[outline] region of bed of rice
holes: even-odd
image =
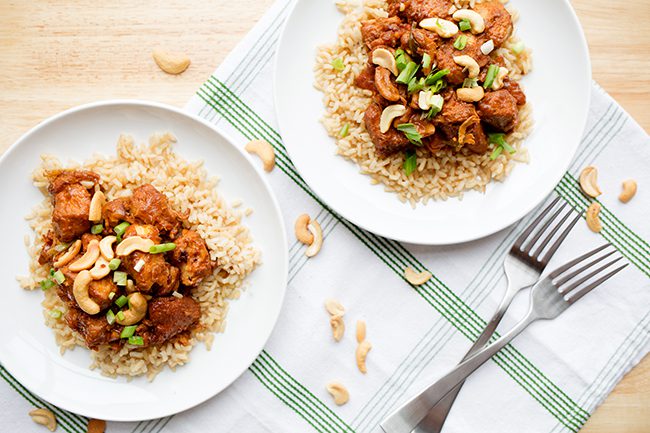
[[[189,353],[195,344],[203,341],[210,350],[215,332],[224,332],[229,300],[238,298],[244,286],[244,279],[260,263],[260,254],[253,245],[249,231],[241,222],[243,216],[249,214],[252,210],[238,211],[239,202],[230,206],[221,199],[216,190],[218,178],[209,178],[201,162],[187,162],[173,152],[172,146],[176,140],[170,133],[151,136],[149,144],[136,145],[129,136],[121,136],[118,141],[116,156],[95,155],[81,166],[99,173],[101,186],[108,199],[113,199],[144,183],[150,183],[167,196],[174,209],[189,213],[189,225],[205,239],[213,259],[218,260],[218,268],[192,291],[191,295],[201,306],[200,324],[192,333],[187,344],[169,342],[159,347],[143,348],[127,345],[116,351],[107,346],[100,347],[98,351],[90,351],[92,359],[91,369],[99,369],[106,376],[124,375],[128,377],[146,375],[150,380],[167,365],[172,369],[189,361]],[[37,261],[42,237],[51,227],[52,207],[46,189],[47,185],[46,172],[53,169],[79,167],[78,163],[64,164],[53,155],[41,155],[42,163],[33,174],[34,185],[43,191],[44,199],[27,217],[34,232],[34,240],[25,239],[31,258],[30,275],[18,278],[22,287],[29,290],[39,288],[39,282],[47,276],[48,267],[40,266]],[[68,327],[63,317],[57,318],[56,310],[65,313],[66,307],[56,294],[55,288],[44,292],[43,311],[46,324],[52,328],[62,353],[77,346],[86,347],[82,337]]]
[[[494,160],[490,160],[490,153],[478,155],[465,150],[458,153],[446,148],[433,155],[426,149],[417,149],[417,168],[409,177],[403,172],[404,154],[397,154],[384,158],[378,157],[363,123],[364,113],[371,100],[372,92],[355,87],[354,80],[367,64],[367,54],[362,41],[360,21],[388,16],[385,0],[362,0],[362,4],[349,0],[338,0],[337,5],[344,17],[338,31],[337,41],[333,44],[320,47],[317,52],[315,71],[315,87],[324,94],[323,100],[326,110],[322,121],[329,135],[336,139],[338,154],[356,163],[361,173],[369,175],[373,184],[383,183],[386,191],[395,192],[401,201],[408,202],[414,207],[419,202],[426,204],[429,199],[444,199],[455,196],[462,197],[463,191],[475,189],[484,193],[487,184],[492,180],[503,181],[511,171],[515,162],[528,162],[528,153],[523,143],[533,126],[530,103],[520,109],[520,123],[506,138],[509,144],[517,150],[514,154],[504,152]],[[513,30],[513,34],[503,46],[493,52],[492,56],[502,56],[512,79],[517,80],[530,71],[532,63],[530,50],[526,49],[517,56],[510,50],[519,40]],[[455,0],[455,8],[471,7],[481,0]],[[331,61],[338,58],[344,62],[344,70],[339,72],[333,68]],[[349,133],[343,139],[339,136],[344,125],[348,125]],[[514,9],[508,9],[516,23],[518,15]]]

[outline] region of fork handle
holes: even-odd
[[[409,433],[425,418],[430,409],[483,364],[504,347],[530,324],[539,318],[530,310],[525,318],[504,335],[457,366],[451,371],[394,412],[380,424],[385,433]]]

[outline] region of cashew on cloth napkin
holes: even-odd
[[[278,166],[267,176],[282,207],[290,243],[289,285],[281,317],[268,343],[253,365],[228,389],[198,407],[168,418],[134,423],[108,423],[108,432],[156,433],[215,432],[380,432],[379,421],[424,385],[445,373],[461,359],[496,307],[506,285],[501,263],[514,239],[537,213],[538,209],[513,226],[482,240],[450,247],[423,247],[402,244],[365,232],[325,208],[298,175],[285,150],[275,122],[271,87],[272,63],[281,28],[290,8],[287,0],[277,2],[189,102],[186,108],[229,134],[242,147],[252,138],[264,139],[275,145]],[[551,196],[558,195],[582,212],[589,203],[579,192],[576,178],[584,165],[598,165],[600,177],[603,230],[598,236],[579,223],[551,262],[551,268],[608,240],[631,264],[626,270],[602,285],[554,321],[536,323],[468,379],[445,425],[445,432],[533,432],[548,433],[578,431],[623,375],[642,359],[650,345],[650,226],[646,218],[650,209],[650,141],[646,134],[604,91],[594,84],[588,122],[577,156]],[[26,413],[35,406],[47,406],[56,412],[62,431],[85,432],[86,419],[41,402],[0,367],[0,432],[42,432],[42,427],[33,424]],[[322,224],[325,240],[321,252],[314,259],[306,259],[303,246],[294,241],[293,222],[300,213],[308,213]],[[339,344],[333,341],[324,300],[336,297],[346,308],[347,333]],[[357,320],[367,321],[367,338],[372,344],[365,375],[356,370],[354,328]],[[401,277],[406,266],[428,270],[435,276],[425,285],[413,288]],[[336,407],[325,387],[332,380],[342,381],[351,392],[348,404]],[[632,177],[639,182],[638,194],[627,206],[616,200],[622,180]],[[499,329],[508,329],[525,311],[528,295],[520,294]]]

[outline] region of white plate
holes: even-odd
[[[343,15],[337,11],[333,1],[298,0],[287,22],[277,52],[275,80],[275,103],[282,137],[292,159],[301,175],[315,192],[331,207],[345,218],[370,231],[386,237],[417,244],[453,244],[487,236],[513,223],[535,207],[552,189],[564,174],[577,148],[586,120],[590,97],[591,75],[587,46],[579,23],[567,0],[524,1],[512,0],[511,5],[519,10],[521,17],[516,31],[533,51],[533,71],[522,80],[528,99],[532,104],[535,128],[525,144],[530,151],[530,165],[518,164],[504,182],[490,184],[486,193],[467,192],[462,200],[452,199],[420,205],[414,211],[409,204],[401,203],[395,194],[385,193],[382,185],[370,185],[370,177],[360,174],[356,165],[335,154],[336,144],[326,133],[319,120],[323,117],[322,94],[314,88],[314,64],[317,46],[334,42]]]
[[[37,395],[55,405],[73,412],[98,419],[128,421],[163,417],[192,407],[215,395],[232,383],[254,360],[265,344],[279,315],[286,287],[287,269],[287,245],[279,207],[263,175],[244,152],[203,120],[166,105],[136,101],[106,101],[74,108],[43,122],[20,139],[0,158],[0,196],[4,204],[0,208],[0,226],[4,227],[0,269],[0,285],[3,289],[3,310],[0,316],[0,362],[20,382]],[[231,302],[225,333],[216,335],[211,352],[200,343],[191,351],[191,362],[173,372],[166,368],[151,384],[144,377],[131,380],[106,378],[88,368],[91,362],[88,350],[77,348],[61,357],[52,332],[43,322],[41,303],[43,296],[40,290],[29,292],[20,288],[14,276],[28,272],[28,256],[23,245],[23,236],[32,233],[23,217],[44,197],[30,182],[31,173],[39,163],[39,154],[53,153],[64,161],[71,159],[82,161],[95,152],[114,154],[119,133],[129,133],[140,143],[146,141],[152,133],[170,131],[177,137],[176,152],[190,161],[203,159],[209,175],[219,175],[218,191],[229,202],[240,199],[255,212],[243,221],[251,230],[255,244],[262,252],[263,263],[247,279],[249,286],[239,300]]]

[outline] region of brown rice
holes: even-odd
[[[517,150],[513,155],[504,152],[494,160],[490,160],[490,153],[478,155],[465,150],[456,153],[450,149],[444,149],[432,156],[427,149],[417,149],[417,168],[409,177],[403,172],[404,155],[398,154],[384,158],[378,157],[363,123],[364,113],[371,100],[372,92],[355,87],[354,80],[367,64],[367,55],[361,38],[360,21],[388,16],[386,0],[366,0],[360,5],[348,0],[338,0],[337,5],[344,16],[338,31],[337,41],[333,44],[320,47],[317,53],[315,71],[315,87],[324,94],[323,100],[326,110],[322,121],[329,135],[336,139],[337,154],[355,162],[359,167],[361,173],[369,175],[373,184],[383,183],[386,191],[396,192],[401,201],[408,202],[414,207],[419,202],[426,204],[429,199],[444,199],[455,196],[462,198],[463,191],[475,189],[484,193],[487,184],[492,180],[502,181],[511,171],[515,162],[528,162],[528,153],[523,143],[533,126],[530,103],[520,109],[520,121],[516,129],[507,136],[508,143]],[[527,49],[518,55],[513,54],[512,48],[519,40],[514,32],[502,47],[494,51],[493,56],[502,56],[512,79],[518,80],[532,69],[531,50]],[[455,0],[453,8],[472,7],[481,0]],[[345,66],[342,72],[336,71],[332,65],[332,60],[340,58]],[[344,126],[348,124],[349,132],[343,139],[339,135]],[[516,23],[518,16],[516,11],[508,9]]]
[[[219,261],[214,273],[192,291],[191,295],[201,306],[200,325],[193,331],[187,346],[176,342],[169,342],[159,347],[140,348],[136,346],[124,345],[118,352],[105,345],[95,351],[90,351],[92,360],[91,368],[100,370],[102,374],[114,377],[118,375],[131,376],[145,375],[151,380],[165,365],[172,369],[189,361],[189,353],[197,342],[203,341],[209,350],[216,332],[224,332],[229,300],[238,298],[246,276],[251,273],[260,261],[260,255],[253,245],[249,230],[241,224],[242,212],[232,210],[219,196],[216,190],[218,178],[209,178],[201,162],[187,162],[173,152],[172,145],[176,140],[170,133],[151,136],[149,145],[135,145],[131,137],[119,136],[116,157],[96,155],[82,165],[101,176],[100,184],[109,200],[125,194],[131,189],[149,182],[166,195],[175,209],[189,212],[189,223],[207,242],[212,258]],[[42,243],[41,238],[51,227],[52,206],[47,196],[27,217],[34,232],[34,241],[25,240],[31,257],[30,276],[17,278],[23,288],[31,290],[40,287],[38,283],[46,277],[49,269],[38,264],[37,259]],[[44,292],[43,311],[46,324],[53,330],[62,354],[78,345],[86,347],[82,337],[68,327],[63,317],[53,317],[53,310],[65,314],[66,308],[53,289]],[[46,194],[47,180],[45,176],[46,171],[65,167],[58,159],[51,155],[41,155],[42,163],[33,174],[34,185]],[[68,169],[80,164],[65,164]]]

